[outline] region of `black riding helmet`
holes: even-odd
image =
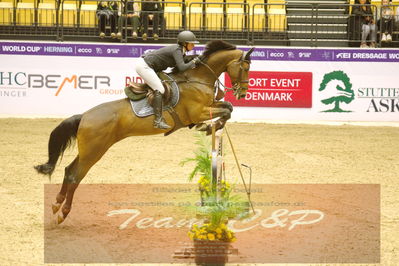
[[[178,44],[183,45],[183,46],[187,43],[199,43],[196,38],[196,36],[190,31],[183,31],[178,34],[177,39]]]

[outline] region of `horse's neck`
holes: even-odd
[[[233,60],[238,58],[242,55],[241,54],[240,50],[226,50],[222,51],[216,52],[210,56],[207,62],[208,66],[213,70],[217,78],[218,77],[222,74],[222,73],[226,71],[227,65]],[[211,76],[213,76],[214,75],[209,75],[209,78],[213,78],[215,82],[216,78]]]
[[[196,80],[206,84],[210,84],[209,89],[213,89],[213,85],[218,77],[224,72],[226,71],[227,66],[231,61],[240,57],[242,52],[239,50],[222,50],[224,51],[219,51],[212,54],[209,57],[206,61],[207,66],[209,67],[203,66],[199,68],[186,70],[185,72],[174,73],[173,77],[178,80],[180,79],[185,80]]]

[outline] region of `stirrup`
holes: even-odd
[[[170,129],[171,127],[167,124],[166,123],[162,117],[158,118],[160,119],[155,119],[153,123],[154,128],[165,129]]]

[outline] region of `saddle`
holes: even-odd
[[[128,98],[133,101],[138,101],[147,98],[148,104],[152,105],[153,98],[154,94],[154,90],[150,88],[147,84],[131,82],[126,88],[125,86],[125,93]],[[165,91],[163,95],[163,100],[166,105],[170,102],[172,97],[172,85],[173,79],[163,72],[159,72],[158,75],[165,89]]]
[[[129,99],[133,113],[138,117],[146,117],[154,114],[152,103],[154,96],[154,91],[146,84],[136,83],[132,83],[125,88],[125,92]],[[165,103],[163,106],[163,111],[168,111],[172,117],[174,121],[174,127],[169,131],[165,133],[165,137],[166,136],[181,128],[186,126],[181,122],[179,117],[173,107],[175,107],[179,101],[180,95],[179,88],[175,80],[166,73],[161,73],[157,75],[159,75],[163,84],[165,88],[165,91],[163,99]]]

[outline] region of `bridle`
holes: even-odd
[[[246,54],[244,51],[239,59],[234,59],[227,64],[226,67],[226,72],[230,65],[235,64],[239,64],[239,67],[238,80],[236,80],[231,88],[224,85],[219,79],[219,78],[211,67],[206,63],[202,61],[199,62],[204,65],[214,76],[216,79],[215,87],[215,91],[221,86],[226,90],[231,90],[235,96],[240,95],[243,89],[242,85],[243,83],[248,84],[250,80],[242,80],[243,71],[249,71],[249,67],[244,69],[243,64],[244,63],[248,63],[246,64],[250,65],[250,60],[246,59],[247,52]]]
[[[242,75],[243,71],[249,71],[249,66],[251,62],[243,57],[245,56],[245,52],[244,51],[242,55],[240,58],[241,59],[235,59],[226,65],[226,69],[228,69],[231,64],[239,64],[239,69],[238,78],[239,79],[234,82],[233,83],[233,87],[228,89],[232,90],[234,95],[240,95],[242,91],[243,87],[242,88],[242,83],[247,84],[249,83],[249,80],[242,80]],[[248,68],[245,68],[244,70],[243,63],[247,63],[248,64]],[[246,89],[248,89],[248,86],[246,86]]]

